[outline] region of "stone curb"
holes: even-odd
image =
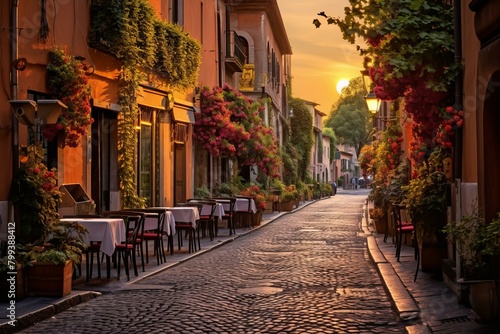
[[[31,326],[40,321],[47,319],[72,307],[81,303],[86,302],[101,295],[101,293],[90,291],[82,291],[53,303],[47,303],[47,305],[36,310],[25,314],[16,318],[16,325],[12,326],[7,322],[0,324],[0,333],[3,334],[14,333]]]
[[[416,320],[420,319],[420,310],[412,297],[409,293],[399,277],[390,263],[379,249],[376,238],[372,234],[368,226],[368,203],[366,202],[363,207],[363,212],[362,225],[365,232],[370,234],[367,238],[367,246],[369,254],[381,278],[385,288],[389,295],[400,320],[405,321]]]

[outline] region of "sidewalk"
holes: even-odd
[[[368,203],[365,203],[363,211],[363,229],[365,233],[370,235],[367,238],[368,251],[381,277],[386,288],[390,295],[395,309],[401,320],[408,322],[407,330],[409,334],[424,333],[472,333],[476,334],[499,333],[499,328],[494,328],[495,324],[481,324],[478,318],[471,309],[458,303],[456,296],[446,285],[442,279],[435,274],[419,271],[416,282],[413,282],[417,263],[414,257],[414,248],[403,245],[399,263],[395,255],[395,248],[390,235],[384,243],[384,235],[376,233],[373,224],[368,217]]]

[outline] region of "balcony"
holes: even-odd
[[[244,45],[235,31],[227,31],[226,36],[226,57],[225,61],[226,65],[226,69],[233,72],[242,72],[242,71],[247,59],[244,50]]]

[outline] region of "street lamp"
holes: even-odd
[[[378,99],[373,91],[371,91],[365,96],[365,100],[368,108],[372,116],[372,122],[373,128],[376,128],[376,116],[375,116],[378,111],[380,107],[380,99]]]
[[[370,112],[373,116],[377,113],[380,107],[380,99],[378,99],[373,91],[371,91],[365,96],[365,100],[368,108]]]

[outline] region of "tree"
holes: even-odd
[[[314,143],[312,134],[313,124],[313,118],[304,101],[298,98],[291,98],[289,102],[289,107],[294,110],[293,117],[291,120],[291,138],[290,140],[292,145],[295,149],[297,154],[297,163],[298,177],[302,182],[306,179],[310,158],[311,150]]]
[[[370,141],[369,135],[372,128],[372,124],[369,112],[364,99],[365,90],[362,77],[358,77],[350,81],[349,85],[344,89],[340,98],[334,106],[329,117],[325,123],[325,127],[332,128],[336,136],[338,143],[350,145],[355,148],[358,156],[362,147]]]

